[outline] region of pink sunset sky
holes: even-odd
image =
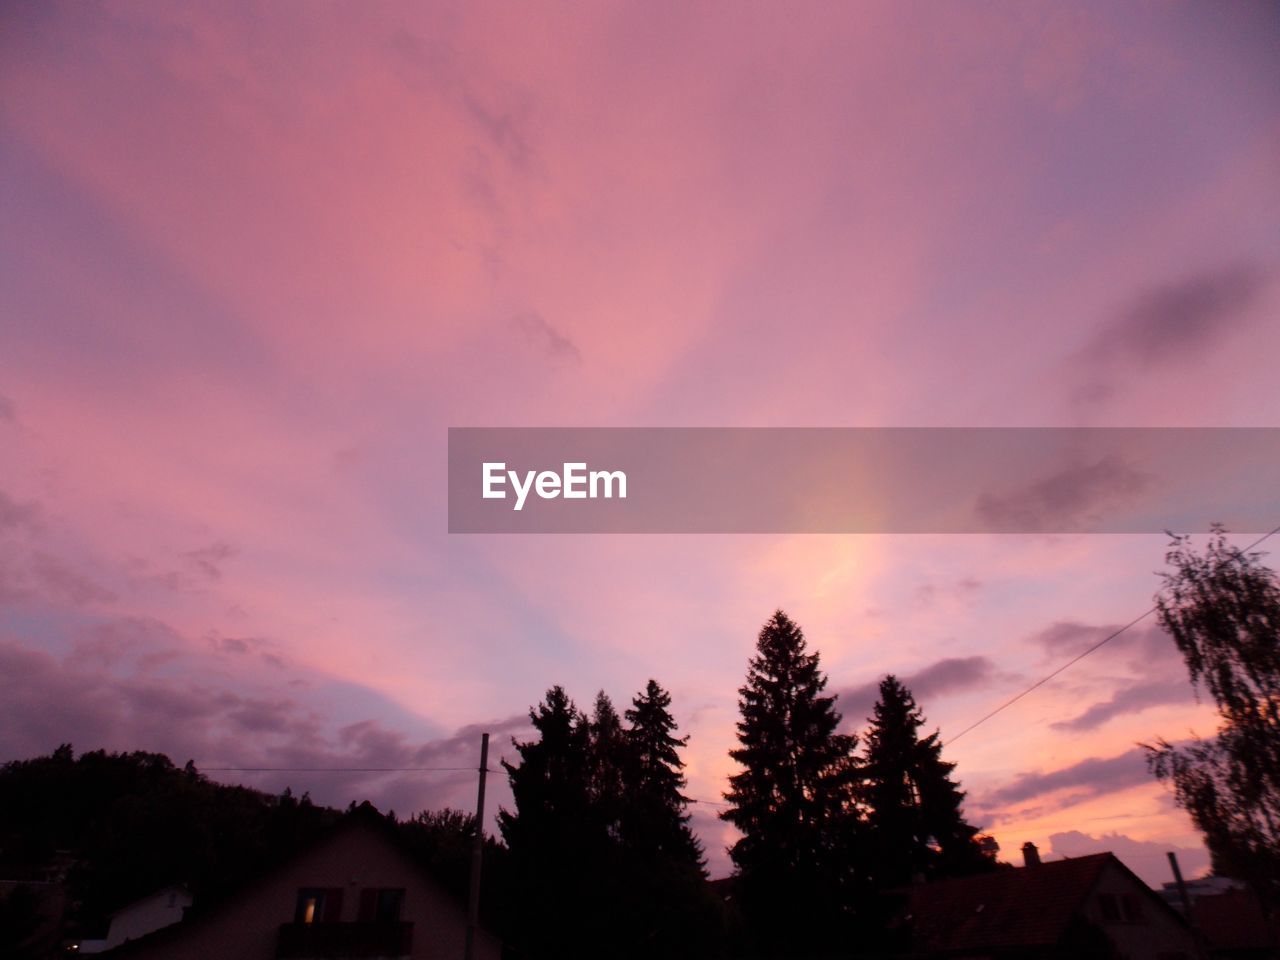
[[[480,729],[510,758],[530,705],[558,682],[585,708],[601,687],[623,706],[651,675],[672,691],[694,798],[718,801],[732,767],[736,698],[759,627],[780,606],[804,627],[852,729],[862,726],[880,675],[904,677],[944,740],[1151,604],[1164,536],[450,536],[446,531],[446,428],[458,426],[1276,426],[1280,346],[1280,17],[1274,4],[806,3],[98,5],[11,2],[0,18],[0,760],[57,747],[159,750],[205,768],[474,766]],[[1146,622],[946,749],[968,794],[967,809],[1011,857],[1030,838],[1050,857],[1113,849],[1153,884],[1167,879],[1163,852],[1177,848],[1191,873],[1208,864],[1191,824],[1146,772],[1138,742],[1214,730],[1171,642]],[[474,773],[213,773],[342,805],[366,797],[399,813],[474,802]],[[692,808],[715,875],[726,873],[729,831],[708,802]]]

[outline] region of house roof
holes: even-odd
[[[1133,876],[1113,854],[1105,853],[1045,862],[1029,867],[1006,869],[973,877],[923,884],[910,889],[904,922],[911,928],[913,949],[928,952],[952,952],[1056,945],[1062,941],[1075,916],[1095,886],[1101,873],[1112,865]],[[1145,885],[1134,876],[1135,882],[1145,890]]]
[[[1273,946],[1280,942],[1280,928],[1268,921],[1256,897],[1247,890],[1240,889],[1196,898],[1192,905],[1193,918],[1212,948],[1242,950]]]

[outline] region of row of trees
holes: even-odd
[[[676,736],[670,695],[652,679],[620,718],[610,698],[601,691],[589,716],[579,710],[561,687],[553,687],[530,715],[538,739],[516,744],[519,764],[505,763],[516,808],[499,812],[498,822],[510,856],[511,881],[520,894],[512,903],[511,929],[523,948],[534,956],[599,956],[602,944],[610,944],[609,952],[638,956],[679,955],[705,951],[713,944],[718,926],[716,906],[706,886],[703,851],[690,829],[682,761],[678,752],[688,739]]]
[[[878,926],[877,895],[917,879],[965,875],[996,867],[961,808],[964,795],[951,776],[955,765],[943,760],[937,733],[921,736],[924,719],[909,691],[891,675],[884,679],[861,753],[858,737],[845,732],[816,652],[809,652],[801,629],[779,609],[762,628],[740,697],[739,747],[730,752],[742,771],[731,778],[722,816],[742,834],[730,851],[736,870],[730,902],[741,939],[765,951],[834,949]],[[602,936],[633,955],[685,955],[704,951],[725,927],[721,903],[708,900],[701,849],[689,828],[683,769],[669,695],[652,679],[621,720],[606,694],[598,695],[591,716],[581,713],[558,685],[530,713],[538,738],[515,744],[521,762],[506,765],[516,808],[498,815],[516,883],[526,899],[526,913],[515,922],[533,955],[577,956],[598,951]]]
[[[753,939],[768,948],[833,949],[880,923],[877,895],[915,880],[958,876],[994,869],[995,863],[962,813],[963,793],[951,776],[955,765],[942,759],[938,733],[921,736],[924,719],[910,692],[892,674],[883,679],[861,752],[857,736],[840,732],[841,721],[816,652],[808,652],[801,628],[779,609],[762,628],[739,701],[738,748],[729,752],[743,770],[730,778],[729,807],[721,815],[743,834],[731,850],[739,895],[754,925]]]
[[[816,652],[808,652],[801,629],[780,610],[762,628],[739,699],[738,747],[730,752],[742,769],[731,778],[722,817],[741,832],[730,853],[736,869],[731,900],[747,928],[745,942],[772,954],[846,949],[856,937],[864,943],[886,914],[882,894],[918,879],[938,879],[995,869],[993,843],[965,821],[953,764],[942,759],[938,733],[921,736],[924,720],[909,691],[891,675],[880,683],[879,699],[861,740],[844,729]],[[1205,550],[1197,553],[1187,537],[1175,537],[1166,557],[1169,567],[1156,598],[1159,623],[1183,655],[1193,684],[1213,696],[1221,722],[1215,736],[1178,745],[1161,740],[1147,748],[1151,771],[1168,784],[1202,833],[1218,873],[1246,880],[1268,909],[1280,908],[1280,577],[1255,554],[1234,547],[1216,526]],[[599,846],[593,861],[573,854],[558,865],[564,891],[581,891],[609,873],[587,866],[651,854],[699,873],[702,861],[687,827],[678,749],[666,694],[653,683],[627,715],[633,727],[622,731],[605,697],[590,720],[578,714],[558,687],[533,714],[542,740],[519,745],[523,763],[509,768],[518,810],[503,814],[503,829],[514,859],[560,856],[580,842],[587,823]],[[662,730],[661,749],[638,754],[640,705],[650,712],[646,725]],[[581,916],[568,917],[552,908],[544,914],[555,929],[570,930]],[[532,942],[537,953],[573,953],[545,940]],[[660,842],[637,830],[641,821],[666,832]],[[550,817],[565,833],[541,833]],[[643,915],[643,896],[629,905],[633,915]]]

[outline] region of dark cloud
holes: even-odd
[[[167,624],[150,617],[127,616],[108,620],[95,624],[74,645],[76,660],[86,665],[97,667],[121,667],[149,669],[177,658],[185,645],[183,638]]]
[[[971,577],[965,577],[951,584],[922,583],[916,590],[916,598],[921,606],[929,606],[942,596],[949,595],[967,600],[973,597],[980,592],[983,586],[983,582]]]
[[[0,531],[23,529],[33,531],[39,529],[41,510],[39,504],[34,501],[18,502],[0,490]]]
[[[1159,670],[1162,680],[1183,675],[1181,655],[1171,637],[1156,624],[1148,621],[1148,625],[1138,625],[1124,631],[1099,649],[1097,656],[1115,659],[1123,656],[1130,669],[1150,680],[1153,670]],[[1031,636],[1030,641],[1033,645],[1041,647],[1052,661],[1057,662],[1082,653],[1120,630],[1123,624],[1090,625],[1074,621],[1059,621]]]
[[[1235,264],[1220,270],[1186,278],[1146,291],[1123,312],[1100,331],[1091,349],[1100,354],[1115,351],[1127,354],[1145,364],[1160,363],[1177,356],[1196,353],[1237,326],[1249,307],[1256,302],[1267,281],[1266,273],[1255,264]]]
[[[1047,653],[1055,657],[1064,657],[1079,654],[1117,630],[1120,625],[1089,625],[1071,621],[1058,621],[1031,637],[1033,643],[1043,647]]]
[[[114,602],[116,595],[86,575],[74,569],[52,555],[38,552],[33,555],[29,568],[30,576],[43,588],[42,593],[51,599],[77,606]]]
[[[925,707],[928,700],[977,686],[987,682],[995,675],[995,665],[985,656],[970,656],[957,658],[944,658],[912,674],[898,677],[913,694],[918,703]],[[859,726],[870,713],[878,697],[879,683],[878,679],[858,686],[845,688],[837,692],[838,704],[847,724]]]
[[[32,596],[32,592],[26,579],[18,569],[0,560],[0,605],[13,604],[19,603],[27,600]]]
[[[1090,463],[1073,465],[1011,494],[982,493],[975,506],[976,516],[983,526],[994,532],[1068,532],[1086,530],[1111,510],[1130,501],[1149,486],[1151,479],[1112,454]]]
[[[214,581],[220,580],[222,576],[221,565],[238,553],[237,549],[226,543],[218,542],[205,547],[187,552],[182,555],[194,568],[198,572],[209,580]]]
[[[522,333],[529,343],[547,354],[551,359],[580,363],[582,359],[581,353],[576,345],[553,326],[539,313],[534,310],[513,317],[511,323],[514,328]]]
[[[1054,729],[1072,732],[1081,732],[1095,729],[1117,716],[1140,712],[1151,707],[1167,704],[1189,703],[1194,695],[1189,681],[1184,678],[1180,680],[1141,682],[1119,689],[1107,700],[1094,704],[1073,719],[1052,724]]]
[[[1144,749],[1137,747],[1122,754],[1106,758],[1093,757],[1054,771],[1024,773],[1006,786],[991,792],[983,798],[983,806],[1007,806],[1023,803],[1061,790],[1072,790],[1072,802],[1123,790],[1153,781],[1146,767]]]
[[[1196,358],[1242,327],[1269,282],[1268,272],[1255,263],[1236,263],[1173,281],[1144,291],[1103,326],[1073,360],[1076,384],[1073,394],[1077,402],[1097,402],[1112,396],[1120,379],[1130,372],[1156,368],[1184,358]]]
[[[158,621],[120,620],[104,626],[65,660],[12,643],[0,642],[0,761],[46,754],[64,741],[79,749],[158,750],[180,764],[191,758],[213,778],[277,792],[290,785],[296,793],[308,789],[318,802],[344,806],[352,800],[369,799],[383,809],[396,808],[401,814],[448,805],[466,807],[473,802],[481,731],[492,733],[491,768],[508,748],[510,735],[526,736],[531,727],[525,714],[462,728],[451,736],[420,742],[378,720],[367,720],[330,731],[320,714],[303,702],[274,692],[244,691],[214,684],[209,670],[193,681],[148,673],[148,657],[177,634]],[[494,805],[510,802],[503,776],[490,777]],[[454,771],[416,770],[376,773],[369,770],[389,767],[457,767]],[[217,770],[223,767],[280,767],[290,771]]]
[[[1176,847],[1171,844],[1136,840],[1119,833],[1106,834],[1096,837],[1074,830],[1050,835],[1051,857],[1076,857],[1110,851],[1153,888],[1159,889],[1161,885],[1174,880],[1167,858],[1169,852],[1176,853],[1184,876],[1194,877],[1206,871],[1210,864],[1209,855],[1203,847]]]

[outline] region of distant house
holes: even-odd
[[[138,960],[306,960],[310,958],[375,958],[379,960],[458,960],[463,956],[467,925],[465,908],[400,847],[390,829],[376,817],[356,815],[345,818],[333,831],[288,862],[213,909],[101,954],[104,958]],[[501,950],[498,939],[481,930],[474,950],[477,960],[498,960]]]
[[[1027,865],[973,877],[918,885],[905,892],[907,903],[898,921],[909,957],[966,960],[1063,960],[1088,957],[1104,960],[1197,960],[1201,957],[1195,937],[1182,917],[1111,853],[1041,863],[1034,844],[1023,846]]]
[[[1280,956],[1280,927],[1275,918],[1266,915],[1257,897],[1250,891],[1241,887],[1214,894],[1203,894],[1192,898],[1192,919],[1197,929],[1205,939],[1212,960],[1270,960]]]
[[[164,888],[131,903],[110,915],[106,937],[99,940],[80,940],[77,952],[81,954],[92,954],[101,953],[179,922],[183,919],[185,911],[192,903],[191,895],[184,886],[177,885]]]

